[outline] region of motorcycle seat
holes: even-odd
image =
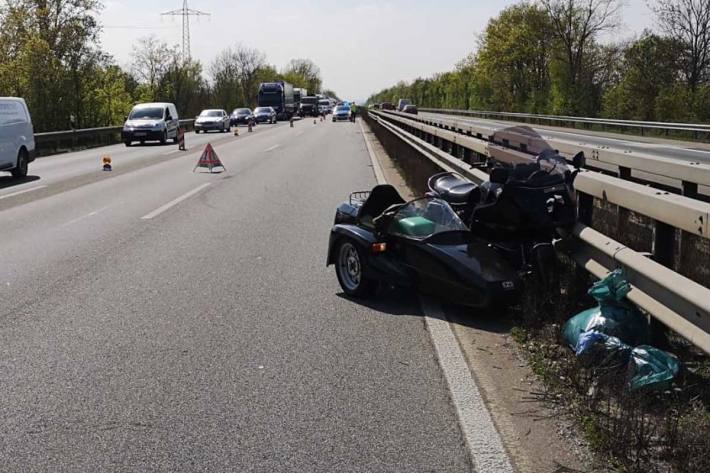
[[[480,191],[477,185],[460,175],[448,172],[435,175],[430,178],[429,187],[438,194],[445,200],[451,204],[464,204],[469,203],[473,193],[476,196]]]

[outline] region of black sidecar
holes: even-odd
[[[349,200],[339,206],[331,232],[327,260],[327,265],[335,264],[337,277],[345,294],[356,297],[366,296],[381,282],[395,285],[416,287],[419,291],[444,298],[454,303],[474,307],[508,306],[518,301],[522,285],[517,273],[504,258],[494,251],[483,241],[470,232],[448,203],[441,198],[429,196],[405,202],[391,185],[378,185],[369,192],[353,192]]]

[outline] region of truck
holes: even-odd
[[[302,117],[309,116],[315,117],[319,116],[318,105],[319,99],[315,96],[306,96],[301,98],[301,103],[299,113]]]
[[[288,120],[296,113],[296,104],[294,100],[294,88],[290,83],[283,81],[269,82],[261,83],[258,90],[257,103],[259,107],[272,107],[276,112],[277,116],[277,120]]]
[[[300,104],[302,98],[308,96],[308,93],[307,89],[303,88],[294,88],[294,101],[296,104],[296,110]]]

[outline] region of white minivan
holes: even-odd
[[[142,144],[146,141],[158,141],[163,145],[171,138],[175,144],[178,142],[179,117],[175,105],[171,103],[147,103],[136,105],[129,114],[123,128],[122,134],[122,138],[126,146],[130,146],[135,140]]]
[[[35,159],[35,144],[33,128],[30,114],[24,99],[13,97],[0,97],[0,171],[10,171],[14,177],[19,178],[25,177],[28,172],[28,164]]]

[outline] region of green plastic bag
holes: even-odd
[[[665,387],[676,377],[680,370],[680,362],[675,356],[651,346],[637,346],[632,350],[630,360],[628,366],[628,388],[632,391],[638,390],[643,388],[648,389],[660,389]]]
[[[593,285],[588,292],[599,303],[597,307],[585,310],[568,320],[563,329],[563,335],[565,342],[576,352],[580,337],[583,333],[593,330],[617,338],[624,343],[633,346],[648,343],[650,336],[650,332],[646,317],[632,304],[625,298],[631,288],[628,282],[624,279],[622,270],[615,270],[606,277]]]

